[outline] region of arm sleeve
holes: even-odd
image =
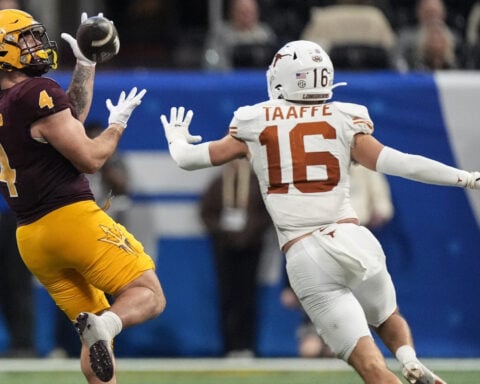
[[[194,145],[187,143],[184,137],[180,137],[176,136],[169,145],[169,150],[172,157],[179,167],[185,170],[195,170],[214,166],[211,162],[209,151],[209,146],[210,142],[205,142],[200,144]]]
[[[421,156],[404,153],[389,147],[384,147],[380,153],[376,165],[376,170],[382,173],[431,184],[448,186],[467,187],[470,177],[470,173],[444,164],[440,162]]]

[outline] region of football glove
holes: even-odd
[[[78,63],[85,66],[95,66],[97,62],[90,60],[84,56],[78,46],[77,40],[74,37],[67,33],[61,33],[61,38],[65,40],[69,44]],[[83,12],[81,16],[81,23],[85,22],[88,18],[87,12]],[[103,13],[99,13],[98,16],[103,18]]]
[[[166,137],[169,145],[173,142],[175,138],[181,138],[185,139],[188,144],[198,143],[202,141],[202,137],[198,135],[191,135],[188,129],[193,116],[193,111],[189,110],[185,116],[185,108],[182,106],[177,109],[176,107],[172,107],[170,113],[170,121],[168,121],[165,115],[161,115],[160,119],[163,125]]]
[[[106,106],[110,113],[108,120],[108,125],[115,124],[121,125],[124,128],[126,128],[128,120],[136,107],[141,104],[141,101],[147,90],[145,89],[137,93],[137,88],[133,87],[127,97],[125,91],[122,91],[119,97],[117,105],[113,105],[111,99],[106,99]]]
[[[468,176],[467,181],[465,187],[467,187],[473,189],[480,189],[480,172],[470,172]]]

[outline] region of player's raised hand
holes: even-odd
[[[193,111],[189,110],[185,115],[185,108],[182,106],[177,109],[177,107],[172,107],[170,111],[170,120],[167,120],[167,117],[165,115],[161,115],[160,119],[163,125],[166,137],[169,144],[171,144],[174,138],[184,138],[186,142],[191,144],[196,143],[202,141],[202,137],[198,135],[191,135],[188,129],[192,119],[193,115]]]
[[[70,46],[74,55],[76,58],[78,63],[87,66],[95,66],[97,62],[90,60],[84,56],[79,48],[77,41],[74,37],[67,33],[61,33],[61,38],[67,42]],[[86,12],[83,12],[81,16],[81,24],[87,20],[88,16]],[[100,13],[97,15],[103,17],[103,13]]]
[[[141,101],[147,90],[145,89],[137,93],[137,88],[135,87],[131,89],[127,97],[125,91],[122,91],[119,97],[117,104],[114,106],[110,98],[106,100],[106,105],[110,113],[108,120],[109,125],[112,124],[118,124],[125,128],[126,128],[128,120],[136,107],[141,104]]]

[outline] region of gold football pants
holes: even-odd
[[[144,252],[143,246],[121,225],[108,216],[94,201],[81,201],[61,208],[49,213],[33,223],[17,227],[17,239],[20,252],[25,264],[47,290],[57,305],[73,321],[80,312],[98,313],[110,307],[104,293],[115,295],[117,291],[140,276],[144,271],[155,268],[152,258]]]

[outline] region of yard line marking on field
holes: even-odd
[[[261,372],[274,371],[348,371],[353,369],[340,359],[265,358],[193,358],[189,359],[177,358],[150,358],[146,359],[134,358],[117,358],[117,364],[119,371],[143,371],[186,372],[227,371],[231,372],[238,371],[257,371]],[[15,372],[76,371],[80,370],[78,359],[0,359],[0,372]],[[432,370],[453,371],[480,371],[480,359],[421,359]],[[388,359],[387,363],[392,370],[399,370],[399,363],[393,359]]]

